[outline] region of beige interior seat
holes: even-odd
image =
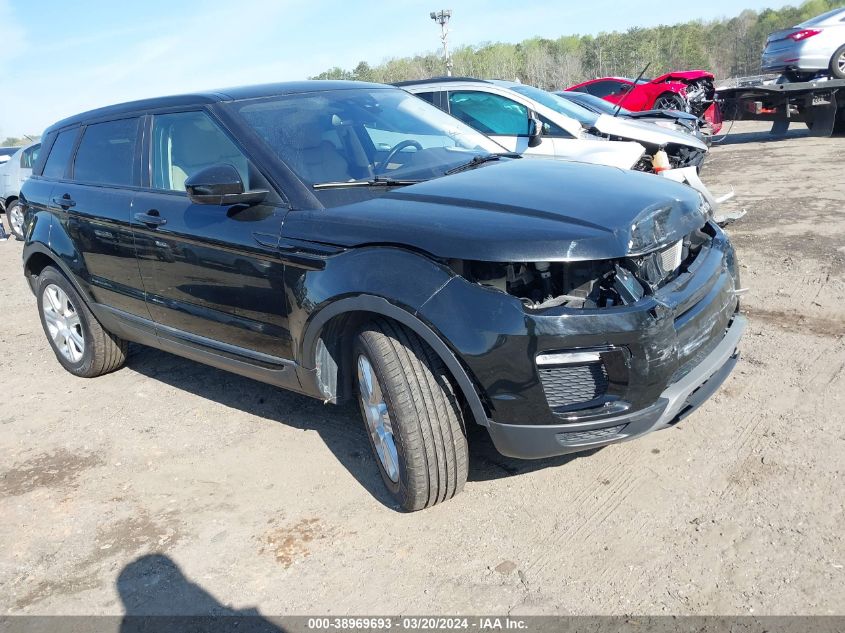
[[[291,163],[291,167],[307,180],[314,183],[329,182],[344,182],[352,179],[348,162],[332,142],[323,138],[323,128],[315,118],[298,121],[287,121],[288,127],[285,136],[285,141],[290,146],[289,159]]]
[[[208,121],[198,121],[186,126],[175,127],[169,140],[171,147],[168,148],[171,161],[170,174],[170,185],[172,190],[184,191],[187,178],[204,168],[217,164],[231,164],[238,170],[244,183],[245,190],[250,188],[247,160],[232,142],[219,130]]]

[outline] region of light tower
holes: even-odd
[[[451,77],[452,73],[452,62],[448,48],[448,23],[452,15],[451,9],[444,9],[442,10],[430,13],[430,18],[439,24],[441,28],[441,38],[443,49],[443,55],[445,60],[447,75]]]

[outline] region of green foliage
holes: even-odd
[[[797,7],[791,6],[757,12],[747,9],[735,17],[705,22],[699,20],[673,25],[663,25],[647,28],[633,27],[624,32],[600,33],[596,36],[566,35],[557,39],[531,38],[516,44],[498,42],[459,47],[452,51],[453,75],[487,78],[515,79],[547,89],[558,89],[592,78],[604,76],[636,76],[647,63],[651,64],[647,75],[656,76],[672,70],[701,69],[711,70],[718,78],[758,74],[760,70],[760,58],[768,33],[788,27],[842,5],[842,0],[807,0]],[[445,75],[445,65],[439,53],[432,53],[410,57],[388,59],[373,68],[363,60],[351,71],[335,67],[318,75],[313,79],[350,79],[385,83]]]
[[[38,140],[40,137],[37,135],[32,135],[34,136],[19,138],[21,137],[7,137],[2,141],[0,141],[0,147],[18,147],[28,145],[33,142]]]

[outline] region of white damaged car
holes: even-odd
[[[673,180],[687,184],[702,193],[716,213],[719,203],[731,196],[720,199],[715,198],[698,177],[698,171],[709,149],[706,143],[692,134],[665,128],[651,123],[628,120],[604,114],[593,114],[581,108],[590,118],[580,121],[572,116],[572,110],[579,106],[549,92],[516,82],[465,78],[439,78],[435,79],[400,82],[396,85],[438,107],[491,138],[509,150],[528,156],[557,158],[657,173]]]

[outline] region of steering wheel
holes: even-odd
[[[383,173],[392,158],[400,151],[408,147],[415,147],[419,152],[423,149],[422,145],[418,142],[414,140],[405,140],[398,143],[391,148],[385,158],[378,165],[374,166],[374,172],[377,174]]]

